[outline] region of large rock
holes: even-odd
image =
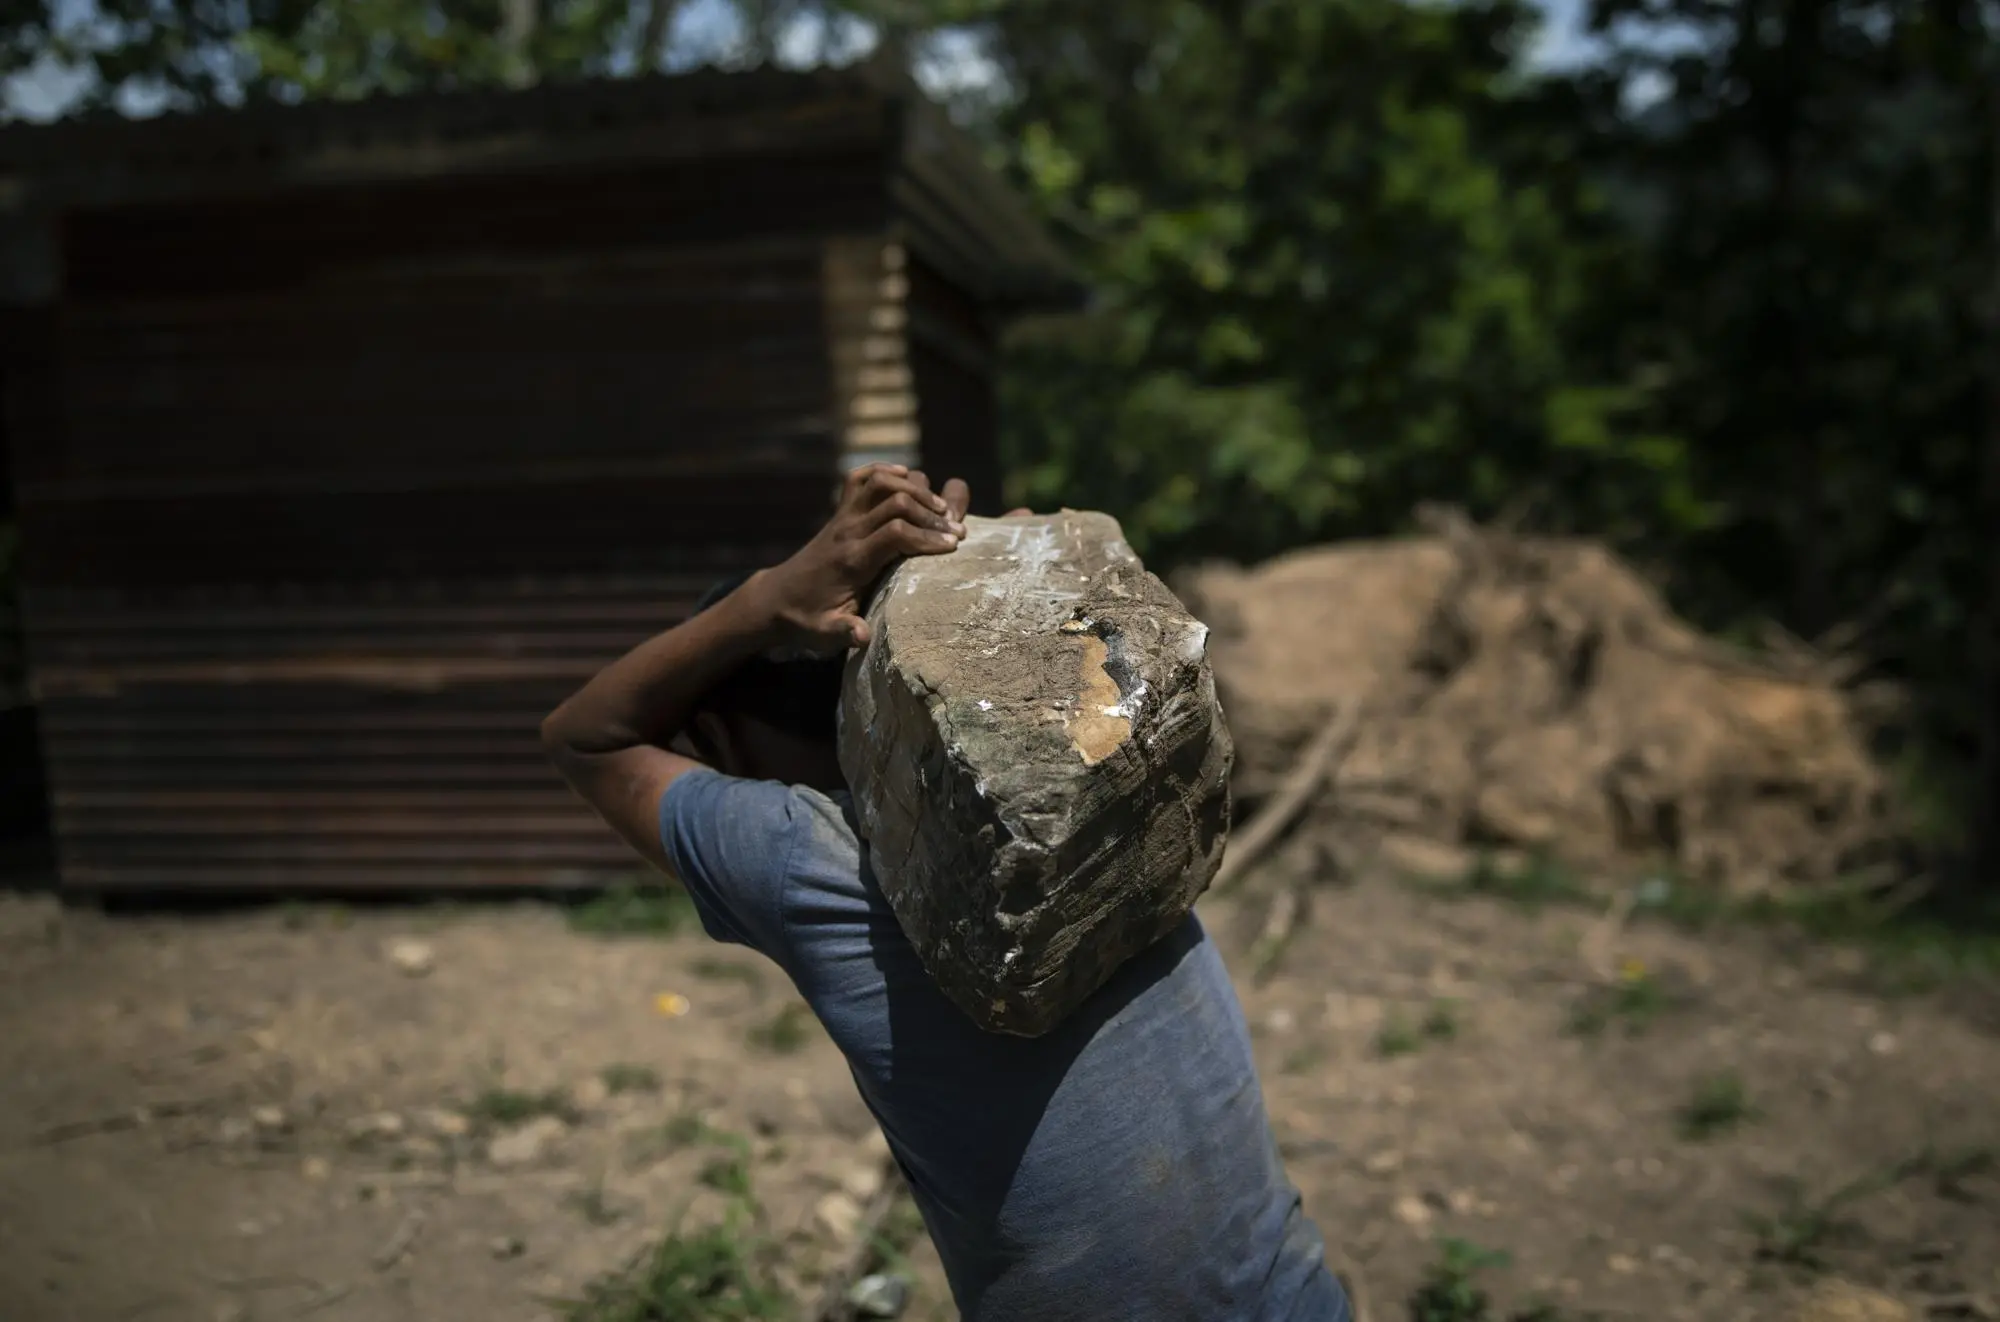
[[[1045,518],[969,519],[966,538],[954,553],[905,561],[884,580],[869,608],[873,640],[849,662],[843,695],[840,754],[874,872],[925,966],[950,998],[986,1029],[1026,1036],[1041,1035],[1100,986],[1121,963],[1169,931],[1191,907],[1218,865],[1226,837],[1232,748],[1206,659],[1206,630],[1131,552],[1115,519],[1099,513],[1066,512]]]

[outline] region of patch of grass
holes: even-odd
[[[1287,1074],[1296,1074],[1306,1072],[1324,1063],[1328,1057],[1326,1047],[1314,1044],[1297,1048],[1286,1056],[1280,1066],[1281,1072]]]
[[[1485,1271],[1506,1266],[1511,1261],[1505,1252],[1487,1249],[1466,1239],[1446,1238],[1438,1242],[1438,1257],[1432,1262],[1407,1302],[1408,1322],[1489,1322],[1496,1317],[1490,1298],[1476,1278]],[[1562,1322],[1562,1313],[1552,1304],[1539,1303],[1507,1314],[1507,1322]]]
[[[1485,1322],[1491,1315],[1490,1299],[1476,1279],[1481,1272],[1507,1264],[1508,1256],[1463,1239],[1447,1238],[1440,1241],[1438,1257],[1429,1266],[1408,1303],[1409,1322]]]
[[[1450,1001],[1436,1001],[1429,1006],[1422,1017],[1414,1025],[1394,1011],[1386,1016],[1375,1040],[1376,1053],[1386,1060],[1413,1053],[1429,1042],[1447,1041],[1456,1037],[1460,1028],[1456,1006]]]
[[[751,1195],[750,1166],[746,1155],[741,1149],[715,1155],[705,1163],[696,1178],[704,1186],[737,1198],[747,1198]]]
[[[794,1307],[773,1279],[755,1243],[744,1232],[737,1217],[698,1233],[673,1233],[619,1271],[589,1283],[579,1298],[554,1303],[561,1322],[773,1322],[790,1317]]]
[[[1612,986],[1591,989],[1573,1008],[1566,1029],[1572,1036],[1587,1037],[1599,1036],[1614,1023],[1621,1025],[1627,1036],[1635,1036],[1644,1031],[1668,1005],[1668,998],[1657,978],[1641,970],[1624,975]]]
[[[1464,880],[1464,889],[1470,893],[1495,897],[1535,911],[1550,906],[1573,906],[1595,903],[1595,897],[1576,875],[1550,856],[1537,854],[1518,864],[1504,865],[1490,854],[1481,854]]]
[[[725,1148],[747,1161],[749,1154],[749,1141],[742,1135],[713,1126],[692,1112],[680,1112],[656,1128],[632,1135],[627,1141],[627,1159],[636,1164],[646,1164],[672,1152],[699,1145],[711,1145]]]
[[[482,1090],[462,1109],[468,1120],[480,1127],[513,1127],[544,1116],[555,1116],[573,1124],[578,1117],[566,1093],[558,1088],[534,1093],[495,1085]]]
[[[708,981],[725,982],[736,982],[753,989],[761,988],[764,984],[763,973],[754,965],[741,961],[704,958],[695,962],[691,970],[696,976]]]
[[[758,1049],[777,1054],[789,1054],[800,1050],[809,1041],[809,1028],[812,1022],[811,1010],[803,1003],[793,1002],[781,1008],[770,1021],[751,1029],[747,1035],[749,1042]]]
[[[1703,1079],[1678,1113],[1679,1131],[1682,1137],[1691,1141],[1703,1141],[1728,1132],[1755,1118],[1758,1113],[1750,1101],[1741,1078],[1733,1071],[1726,1071]]]
[[[566,918],[571,929],[580,933],[602,936],[670,936],[697,926],[699,921],[691,899],[678,887],[656,884],[625,884],[611,888],[570,908]]]
[[[657,1073],[650,1068],[642,1065],[621,1062],[605,1066],[600,1072],[600,1078],[611,1095],[640,1092],[649,1093],[659,1092],[661,1081]]]
[[[1857,1204],[1917,1176],[1928,1175],[1938,1181],[1938,1192],[1943,1195],[1948,1184],[1994,1168],[1994,1152],[1983,1147],[1942,1153],[1929,1147],[1885,1167],[1862,1173],[1817,1199],[1808,1198],[1798,1181],[1787,1185],[1779,1208],[1772,1213],[1747,1215],[1744,1221],[1757,1239],[1756,1255],[1763,1260],[1816,1271],[1828,1267],[1824,1251],[1838,1241],[1855,1235],[1858,1229],[1848,1213]]]

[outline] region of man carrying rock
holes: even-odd
[[[935,494],[921,472],[877,464],[850,476],[832,521],[796,556],[716,594],[694,615],[606,668],[543,722],[544,743],[566,780],[644,857],[683,880],[711,937],[756,948],[786,971],[847,1059],[864,1100],[882,1128],[936,1244],[961,1313],[972,1322],[1346,1322],[1348,1305],[1324,1262],[1323,1243],[1281,1167],[1257,1081],[1242,1013],[1219,957],[1193,914],[1135,957],[1048,1032],[1028,1039],[985,1031],[942,994],[912,948],[870,868],[834,747],[843,653],[869,642],[864,596],[886,568],[902,557],[951,554],[963,535],[968,492],[957,480]]]

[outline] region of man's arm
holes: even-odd
[[[942,495],[931,492],[923,473],[879,463],[849,475],[834,517],[810,543],[782,565],[759,572],[721,602],[648,641],[604,669],[542,722],[542,742],[556,768],[617,834],[657,867],[666,868],[656,813],[666,787],[698,763],[666,748],[687,727],[703,696],[744,661],[778,646],[827,651],[865,643],[869,633],[861,612],[863,594],[892,561],[906,555],[943,553],[956,547],[969,497],[963,482],[948,482]]]

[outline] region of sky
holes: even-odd
[[[44,121],[60,114],[87,85],[87,76],[49,60],[5,80],[0,98],[10,116]],[[1584,0],[1535,0],[1545,15],[1545,28],[1529,60],[1536,67],[1555,71],[1591,61],[1596,48],[1583,27]],[[946,34],[916,71],[919,81],[936,96],[989,84],[996,72],[969,35]],[[676,44],[700,51],[726,47],[736,23],[727,0],[691,0],[675,19]],[[826,34],[815,20],[800,20],[782,39],[781,55],[791,63],[809,63],[823,44],[848,58],[864,53],[873,40],[869,33]],[[58,21],[79,22],[94,11],[89,0],[57,0]],[[141,100],[126,108],[132,113],[145,113],[153,109]]]

